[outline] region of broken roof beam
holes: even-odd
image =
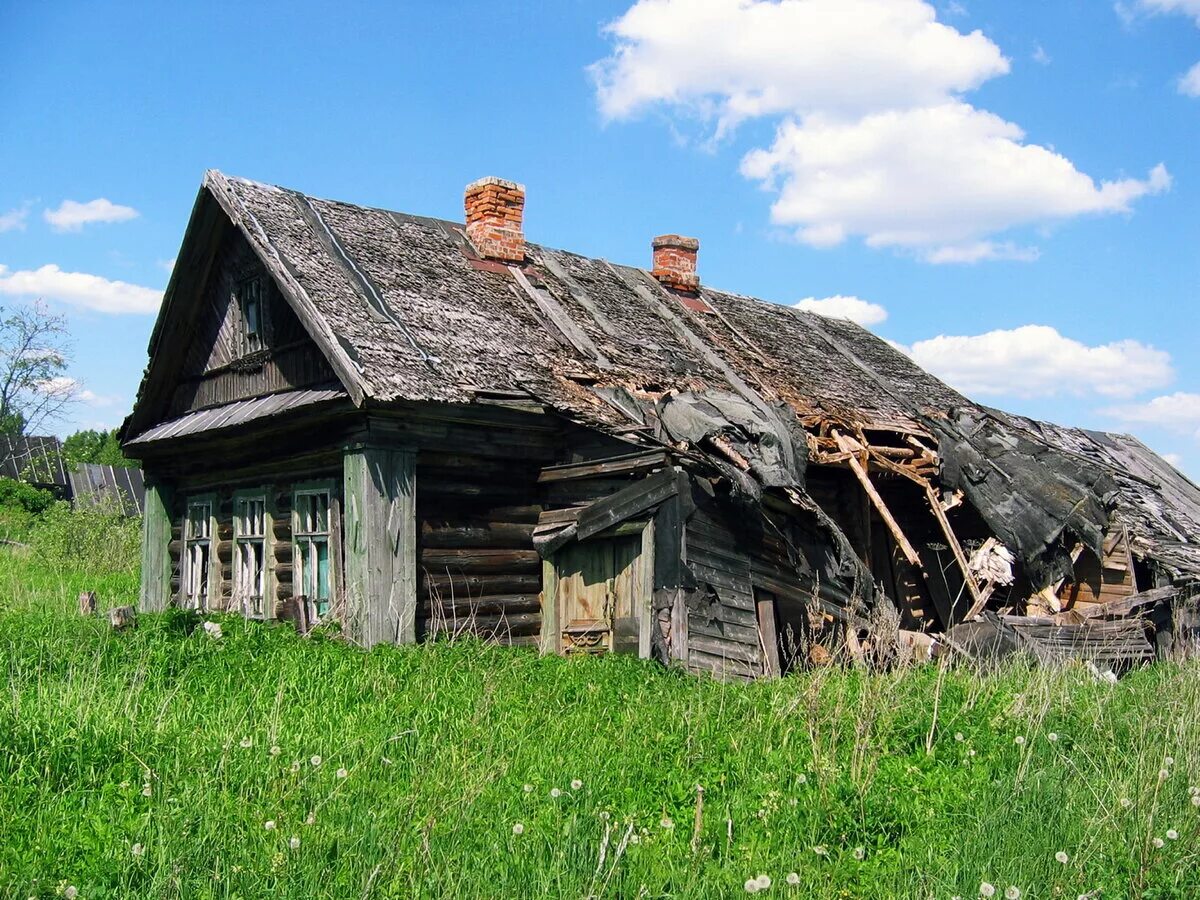
[[[987,599],[976,582],[969,568],[969,563],[942,507],[940,498],[933,486],[927,483],[925,487],[926,498],[961,571],[965,584],[972,598],[972,604],[968,613],[968,618],[978,614],[986,604]],[[947,622],[945,627],[950,627],[953,622]]]
[[[885,523],[908,562],[918,570],[925,571],[919,555],[903,532],[887,505],[871,481],[866,469],[856,455],[861,448],[858,443],[835,431],[833,433],[840,449],[848,454],[846,461],[858,479],[864,490]]]

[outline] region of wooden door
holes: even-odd
[[[637,535],[572,543],[555,554],[553,596],[558,608],[558,648],[565,653],[641,652],[643,621],[649,608],[647,568],[649,561],[643,551],[643,539]]]

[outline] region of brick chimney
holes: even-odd
[[[698,239],[672,234],[657,236],[652,240],[653,256],[653,276],[666,286],[681,291],[694,293],[699,289],[700,281],[696,272],[699,243]]]
[[[468,185],[465,190],[466,234],[481,257],[511,263],[522,263],[525,257],[525,241],[522,229],[525,190],[524,185],[494,177],[485,177]]]

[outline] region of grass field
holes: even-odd
[[[81,619],[74,609],[80,589],[97,589],[103,606],[133,601],[137,577],[130,571],[86,575],[0,550],[0,653],[7,685],[0,708],[0,896],[22,897],[735,897],[768,877],[767,897],[978,898],[983,883],[1028,898],[1200,897],[1200,796],[1200,690],[1196,666],[1159,665],[1109,686],[1079,668],[1048,672],[1013,669],[989,675],[932,668],[877,674],[832,669],[751,686],[718,685],[627,658],[565,660],[467,642],[360,653],[330,638],[301,639],[288,631],[221,616],[218,639],[181,613],[141,617],[137,630],[113,634],[103,618]],[[697,784],[705,788],[698,822]]]

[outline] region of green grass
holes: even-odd
[[[626,658],[564,660],[469,642],[359,653],[331,639],[302,639],[287,630],[220,617],[225,636],[215,641],[184,614],[142,616],[137,630],[119,634],[74,612],[79,590],[97,589],[103,606],[133,602],[135,574],[83,575],[0,553],[0,656],[7,685],[0,703],[0,896],[51,898],[74,886],[80,897],[734,897],[759,873],[774,880],[767,897],[978,897],[981,882],[1020,888],[1022,897],[1193,897],[1200,894],[1199,813],[1188,790],[1200,781],[1200,668],[1161,664],[1113,685],[1098,683],[1081,668],[1036,672],[1015,668],[989,675],[933,667],[877,674],[829,669],[769,683],[724,686]],[[693,849],[697,783],[705,789],[700,833]]]

